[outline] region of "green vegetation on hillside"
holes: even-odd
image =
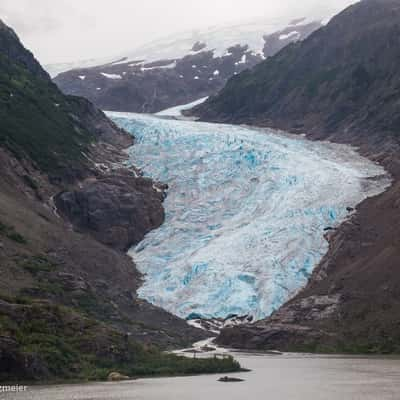
[[[13,241],[22,244],[26,244],[27,242],[25,238],[22,235],[15,231],[14,227],[5,224],[0,221],[0,236],[4,236]]]
[[[47,302],[34,301],[27,298],[19,299],[1,299],[0,323],[0,350],[6,353],[10,352],[8,365],[0,365],[0,381],[11,379],[40,380],[63,380],[68,379],[91,380],[104,380],[110,372],[117,371],[130,377],[177,375],[209,373],[224,373],[238,371],[242,368],[233,358],[189,358],[161,352],[157,347],[140,345],[129,338],[130,337],[112,329],[103,324],[83,316],[68,308],[54,305]]]
[[[0,118],[1,122],[0,139],[0,145],[9,148],[18,159],[27,154],[42,169],[53,174],[74,162],[78,164],[82,163],[83,155],[91,138],[90,134],[80,128],[78,119],[74,123],[73,108],[70,104],[51,81],[32,74],[28,69],[11,62],[4,54],[0,54]]]

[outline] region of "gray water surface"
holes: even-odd
[[[360,358],[294,355],[275,356],[240,354],[235,356],[244,367],[251,368],[252,372],[233,375],[243,378],[246,382],[236,383],[221,383],[217,381],[220,375],[151,379],[143,379],[129,382],[68,385],[45,387],[30,387],[27,392],[16,394],[0,394],[0,399],[37,400],[194,400],[250,400],[254,399],[279,400],[400,400],[400,359]]]

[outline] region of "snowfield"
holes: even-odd
[[[159,112],[159,113],[155,114],[159,116],[178,117],[182,117],[182,112],[186,110],[192,109],[192,108],[205,102],[208,98],[209,97],[205,97],[188,104],[176,106]]]
[[[360,156],[351,147],[323,142],[311,142],[303,138],[268,130],[259,130],[244,127],[162,119],[155,116],[118,113],[109,113],[118,124],[135,135],[137,142],[129,151],[131,162],[141,167],[146,175],[169,184],[168,196],[165,202],[166,222],[161,228],[152,232],[137,246],[131,249],[130,253],[141,272],[145,273],[145,281],[139,292],[140,296],[156,305],[184,318],[206,317],[226,317],[231,314],[250,315],[261,318],[269,315],[305,285],[311,273],[328,249],[328,244],[324,237],[328,229],[336,227],[348,217],[347,207],[354,207],[364,199],[382,192],[391,182],[382,167]]]
[[[122,79],[121,75],[117,74],[111,74],[102,72],[101,75],[109,79],[115,80],[119,80]]]
[[[296,16],[274,17],[263,17],[235,23],[229,23],[207,28],[193,29],[189,31],[179,32],[144,44],[127,52],[107,56],[96,59],[89,59],[66,63],[51,64],[44,66],[52,77],[69,70],[94,67],[104,65],[116,65],[129,63],[137,65],[141,63],[148,63],[160,60],[169,60],[179,59],[185,56],[197,54],[203,51],[214,51],[214,57],[230,54],[226,52],[230,46],[234,46],[239,44],[248,45],[250,50],[255,54],[263,55],[264,36],[285,28],[289,25],[295,27],[300,24],[305,24],[313,21],[325,19],[325,24],[329,20],[328,16],[336,14],[337,9],[324,8],[320,10],[315,10],[306,18],[298,18],[297,21],[290,22]],[[197,42],[207,45],[199,51],[193,51],[193,45]]]

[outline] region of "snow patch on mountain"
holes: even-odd
[[[298,38],[299,36],[300,35],[298,31],[293,31],[287,34],[282,34],[279,36],[279,40],[286,40],[297,36]]]
[[[204,51],[214,51],[214,56],[219,57],[227,54],[227,49],[238,44],[247,45],[254,54],[263,55],[262,49],[264,45],[263,36],[280,30],[293,23],[288,16],[280,18],[259,18],[236,24],[228,24],[174,34],[148,43],[124,54],[120,54],[96,59],[91,59],[68,63],[49,64],[44,67],[52,77],[66,71],[105,65],[116,65],[128,63],[134,64],[143,63],[148,63],[164,59],[179,59],[187,55],[194,55]],[[297,25],[323,19],[328,20],[327,16],[331,14],[317,12],[305,18],[300,18],[295,21]],[[193,50],[194,44],[201,44],[197,50]]]
[[[156,115],[161,116],[177,117],[181,117],[182,116],[182,112],[186,110],[190,110],[192,108],[205,102],[208,98],[209,97],[205,97],[190,103],[189,104],[181,105],[167,109],[157,113]]]
[[[224,26],[212,27],[203,30],[187,32],[173,35],[166,38],[154,41],[131,52],[125,56],[129,60],[143,59],[150,62],[162,59],[177,59],[189,54],[193,54],[193,44],[197,42],[205,43],[201,51],[212,50],[215,57],[228,56],[232,55],[227,50],[229,47],[237,45],[248,45],[250,51],[256,52],[260,52],[264,45],[263,36],[275,32],[284,28],[290,24],[290,18],[258,18],[239,24],[229,24]],[[324,15],[316,15],[305,18],[301,18],[299,23],[304,24],[327,17]]]
[[[101,75],[109,79],[116,80],[118,80],[122,79],[122,76],[118,74],[114,74],[106,73],[102,72]]]
[[[141,67],[141,70],[142,72],[147,71],[161,69],[172,69],[176,68],[176,61],[175,61],[171,63],[170,64],[157,66],[149,67]]]

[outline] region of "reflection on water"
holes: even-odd
[[[119,383],[106,383],[30,388],[27,393],[13,394],[0,394],[0,398],[24,400],[128,400],[240,400],[265,399],[286,400],[398,400],[400,396],[400,359],[357,358],[291,355],[277,356],[258,356],[254,354],[237,354],[236,358],[245,366],[253,371],[234,375],[245,379],[244,383],[217,383],[218,375],[208,376],[155,379],[148,379]]]

